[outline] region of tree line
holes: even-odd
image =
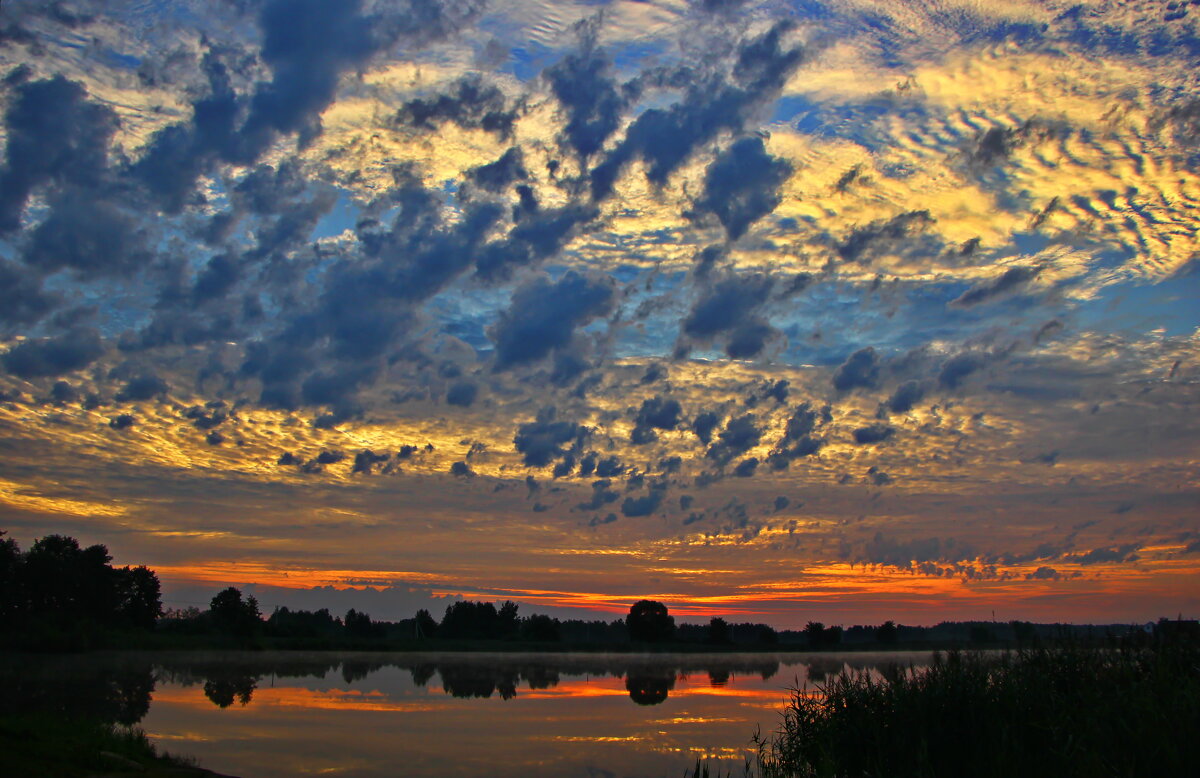
[[[104,545],[98,544],[82,548],[76,539],[61,535],[49,535],[38,540],[25,552],[10,538],[0,537],[0,632],[7,636],[24,635],[55,642],[82,643],[81,647],[87,647],[89,637],[103,630],[152,630],[162,613],[159,578],[146,566],[111,566],[112,557]]]

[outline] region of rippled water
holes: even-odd
[[[84,705],[115,720],[136,721],[158,745],[171,752],[195,757],[203,767],[244,778],[322,774],[363,778],[389,776],[679,776],[699,758],[718,758],[738,765],[754,752],[751,737],[757,728],[768,734],[776,725],[790,689],[816,683],[846,667],[875,670],[889,663],[925,665],[928,653],[786,655],[757,653],[708,655],[256,653],[107,654],[28,661],[14,681],[25,699],[58,705]]]

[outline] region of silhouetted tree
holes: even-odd
[[[676,678],[673,670],[662,673],[638,673],[631,671],[626,678],[626,687],[631,699],[637,704],[646,706],[660,704],[668,698],[670,690],[674,688]]]
[[[48,634],[75,635],[66,642],[84,647],[90,643],[88,635],[98,627],[132,627],[150,629],[161,614],[160,585],[154,572],[144,567],[113,569],[107,547],[98,544],[82,549],[75,538],[59,535],[48,535],[34,542],[29,551],[22,553],[14,540],[0,537],[0,624],[10,627],[24,625],[23,633],[32,633],[47,627]],[[46,645],[54,645],[58,639],[53,639]]]
[[[438,624],[433,618],[429,611],[425,609],[420,609],[415,615],[415,621],[417,637],[424,638],[430,638],[435,637],[438,629]]]
[[[314,612],[303,610],[292,611],[285,607],[277,607],[266,622],[266,630],[269,635],[278,637],[301,638],[335,638],[343,632],[343,624],[324,608]]]
[[[778,643],[778,633],[772,627],[765,625],[759,625],[757,640],[758,643],[764,645],[774,645]]]
[[[153,628],[156,621],[162,614],[161,599],[161,586],[156,574],[145,566],[131,568],[127,566],[114,571],[116,602],[116,614],[126,625],[146,629]]]
[[[499,637],[499,617],[494,605],[489,602],[474,602],[465,600],[456,602],[448,606],[438,630],[438,637],[443,638],[470,639],[490,639]]]
[[[709,643],[717,645],[726,645],[732,643],[732,634],[729,625],[723,618],[717,617],[712,617],[708,627],[708,634],[707,639]]]
[[[660,642],[669,640],[673,637],[675,630],[674,619],[668,613],[667,607],[661,602],[646,600],[640,600],[632,606],[626,620],[630,638],[636,641],[653,642]]]
[[[346,614],[343,622],[346,634],[351,637],[362,638],[374,638],[383,636],[383,630],[382,626],[372,621],[368,613],[357,611],[352,608]]]
[[[898,629],[894,621],[889,620],[875,629],[875,640],[881,644],[895,644],[898,640]]]
[[[560,624],[558,620],[543,614],[535,614],[523,620],[521,628],[522,637],[528,640],[543,642],[556,642],[560,640]]]
[[[519,628],[518,612],[519,606],[515,603],[511,601],[505,601],[501,606],[498,612],[497,621],[497,631],[499,636],[505,637],[514,635],[518,632]]]
[[[823,623],[810,621],[806,625],[803,632],[807,639],[810,647],[815,648],[822,646],[824,636],[825,628]]]
[[[234,587],[228,587],[212,598],[210,605],[211,620],[218,630],[234,636],[244,638],[253,635],[262,624],[257,601],[252,595],[243,600],[241,591]]]
[[[222,673],[206,680],[203,688],[205,696],[218,707],[223,709],[231,706],[237,700],[243,707],[250,702],[257,685],[257,677],[247,675]]]

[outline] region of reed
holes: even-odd
[[[754,772],[762,778],[905,778],[1051,776],[1056,778],[1110,776],[1181,776],[1198,774],[1195,739],[1200,730],[1200,648],[1194,644],[1106,648],[1062,646],[996,654],[957,652],[936,655],[931,665],[921,669],[893,666],[880,675],[846,670],[816,688],[795,689],[775,734],[754,737],[759,749]]]

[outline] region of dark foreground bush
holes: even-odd
[[[880,677],[863,672],[844,672],[818,688],[795,691],[776,735],[760,740],[758,771],[765,778],[799,776],[919,778],[958,776],[1009,778],[1016,776],[1181,776],[1198,774],[1195,740],[1200,730],[1200,652],[1196,645],[1108,649],[1065,647],[993,655],[957,652],[935,656],[932,666],[918,670],[894,668]]]

